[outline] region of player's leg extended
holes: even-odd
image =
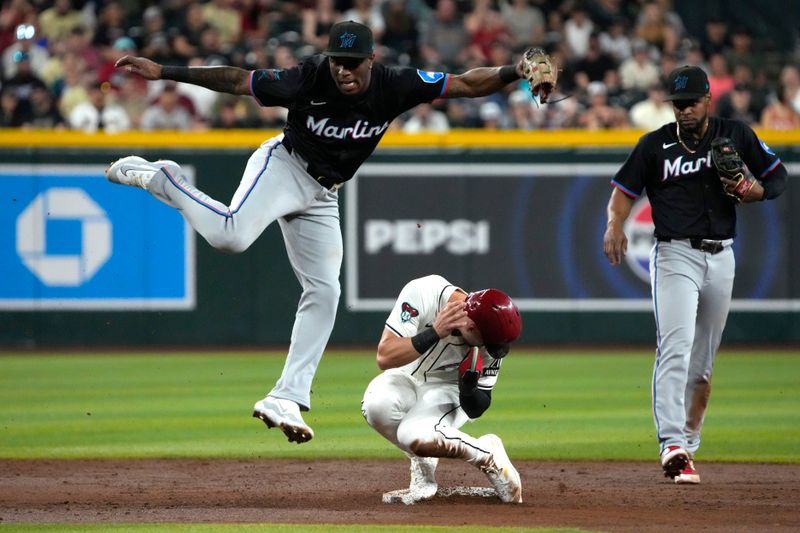
[[[371,381],[366,390],[362,402],[362,414],[369,425],[396,446],[401,447],[397,438],[397,430],[401,422],[417,401],[417,386],[415,380],[406,373],[396,369],[390,369],[380,374]]]
[[[308,180],[303,168],[298,161],[290,156],[280,143],[282,135],[265,142],[251,155],[230,206],[224,204],[210,197],[192,185],[184,178],[178,165],[173,162],[148,163],[140,158],[124,158],[113,164],[106,173],[111,181],[142,186],[158,199],[179,209],[189,224],[214,247],[224,252],[237,253],[246,250],[271,222],[288,213],[299,211],[313,199],[310,195],[303,196],[304,189],[296,185],[299,180]],[[142,180],[131,183],[125,180],[126,176],[142,176]]]
[[[657,345],[652,387],[653,415],[662,454],[668,447],[677,446],[685,450],[684,431],[686,414],[684,400],[692,343],[695,333],[695,321],[700,287],[704,270],[702,254],[689,247],[688,242],[657,242],[651,254],[651,285],[656,325]]]
[[[343,246],[339,219],[338,194],[322,188],[307,176],[304,185],[316,189],[316,201],[300,214],[279,219],[290,263],[302,287],[302,291],[293,328],[289,350],[281,377],[269,395],[294,401],[303,408],[310,408],[310,393],[312,381],[333,327],[341,291],[339,277],[343,254]]]
[[[690,454],[695,454],[700,444],[700,434],[708,401],[710,395],[712,370],[716,353],[719,347],[730,307],[735,271],[735,261],[732,247],[726,247],[724,251],[714,255],[706,255],[708,270],[705,282],[700,290],[694,342],[693,343],[685,398],[686,408],[686,426],[685,430],[687,450]]]

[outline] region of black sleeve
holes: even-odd
[[[302,65],[288,69],[261,69],[252,71],[250,75],[250,92],[259,104],[266,107],[277,106],[292,108],[299,90],[302,84],[303,72]]]
[[[761,181],[765,191],[764,199],[771,199],[777,197],[785,190],[788,174],[779,157],[764,142],[759,139],[756,134],[748,125],[741,123],[743,140],[741,147],[736,146],[740,151],[743,160],[754,176]]]
[[[468,396],[462,395],[459,396],[461,407],[468,416],[472,419],[477,419],[488,409],[491,403],[491,391],[487,390],[477,389],[474,394]]]
[[[449,73],[424,71],[412,68],[398,67],[388,67],[387,72],[387,84],[389,88],[387,95],[397,108],[398,115],[412,108],[421,103],[430,102],[439,97],[445,92],[449,79]]]
[[[615,186],[627,195],[634,198],[638,198],[644,190],[645,186],[645,177],[648,172],[648,159],[649,134],[641,138],[628,157],[611,182]]]

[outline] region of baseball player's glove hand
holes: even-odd
[[[732,140],[726,137],[720,137],[713,140],[711,144],[711,154],[712,160],[718,172],[723,184],[723,188],[726,193],[740,202],[745,198],[757,182],[741,158]]]
[[[459,383],[459,391],[462,396],[471,396],[477,391],[478,381],[482,372],[482,362],[479,348],[472,348],[462,361],[458,367]]]
[[[525,52],[521,60],[522,70],[524,76],[528,81],[532,94],[537,97],[541,103],[546,103],[549,97],[554,91],[556,87],[558,72],[557,68],[553,65],[550,56],[541,48],[529,48]]]

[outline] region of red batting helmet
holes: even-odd
[[[521,318],[517,307],[508,295],[502,291],[495,289],[488,289],[470,293],[466,300],[466,311],[469,318],[474,321],[482,337],[487,350],[493,357],[498,358],[504,357],[510,349],[510,344],[519,337],[521,330]]]

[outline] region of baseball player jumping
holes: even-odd
[[[519,503],[523,500],[520,476],[510,461],[499,437],[490,434],[475,438],[459,430],[468,420],[480,417],[490,407],[492,390],[496,382],[502,359],[521,332],[521,320],[517,307],[505,293],[494,288],[468,294],[436,274],[409,281],[403,288],[387,320],[377,351],[377,365],[385,371],[369,383],[362,402],[362,412],[369,425],[407,454],[411,461],[411,481],[409,489],[403,492],[406,503],[432,498],[437,492],[435,471],[439,457],[460,458],[481,469],[487,476],[502,501]],[[476,353],[475,346],[485,347]]]
[[[635,200],[646,190],[652,209],[656,241],[650,255],[650,277],[656,325],[656,356],[652,384],[653,413],[660,450],[661,465],[666,475],[680,484],[701,482],[693,458],[700,445],[700,434],[710,393],[713,362],[718,349],[730,306],[735,270],[733,247],[737,205],[776,198],[786,188],[787,172],[778,156],[745,124],[739,121],[708,117],[710,97],[707,74],[696,66],[684,66],[673,71],[668,78],[668,100],[672,101],[676,120],[642,137],[612,181],[614,187],[608,207],[608,223],[604,238],[604,251],[612,265],[619,264],[626,252],[628,242],[622,228]]]
[[[380,65],[374,61],[372,32],[368,27],[351,21],[333,25],[325,53],[304,58],[296,68],[248,71],[233,67],[166,67],[142,57],[122,57],[116,66],[150,80],[167,79],[202,86],[216,91],[253,96],[262,106],[282,106],[290,109],[283,133],[264,142],[251,156],[229,205],[211,198],[186,181],[178,164],[167,160],[150,162],[134,155],[115,161],[105,172],[111,182],[143,188],[163,202],[178,209],[193,228],[215,248],[232,254],[245,251],[269,224],[277,220],[282,231],[288,256],[302,289],[287,357],[280,380],[265,398],[256,402],[253,413],[270,427],[279,427],[292,442],[303,443],[315,435],[299,413],[310,408],[310,386],[334,324],[340,293],[339,275],[343,252],[337,191],[371,154],[394,118],[420,103],[445,98],[486,96],[525,76],[542,102],[554,91],[557,71],[541,49],[530,49],[516,65],[472,69],[460,75]]]

